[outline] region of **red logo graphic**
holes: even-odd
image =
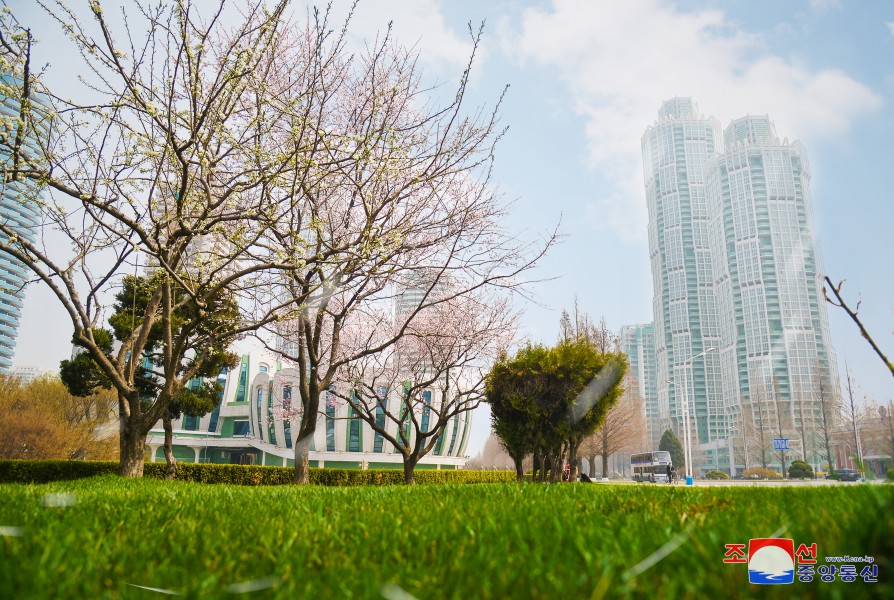
[[[788,584],[794,581],[795,553],[794,543],[792,539],[780,538],[758,538],[749,540],[748,560],[749,576],[749,582],[757,584]]]

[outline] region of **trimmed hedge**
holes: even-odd
[[[0,483],[47,483],[52,481],[78,479],[108,474],[116,474],[118,470],[118,463],[114,461],[78,461],[56,460],[0,460]]]
[[[118,473],[118,462],[112,461],[15,460],[0,460],[0,483],[44,483],[61,480],[77,479]],[[201,483],[257,486],[262,485],[283,485],[292,483],[294,469],[290,467],[196,463],[178,463],[177,480]],[[403,469],[358,470],[310,468],[310,484],[329,486],[387,485],[404,484]],[[415,482],[422,484],[453,483],[507,483],[515,481],[515,473],[510,471],[430,470],[415,471]],[[166,465],[162,462],[147,462],[144,466],[144,478],[163,479]]]

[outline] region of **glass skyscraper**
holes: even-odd
[[[830,341],[825,304],[821,289],[823,273],[813,235],[807,154],[798,142],[780,141],[768,116],[749,116],[733,121],[724,132],[724,150],[708,164],[707,183],[710,211],[711,250],[714,261],[714,286],[722,337],[718,348],[724,399],[731,423],[741,429],[747,422],[768,424],[774,432],[790,428],[798,439],[801,431],[814,431],[819,418],[821,389],[837,390],[836,367]],[[797,439],[797,443],[809,445],[811,441]]]
[[[18,238],[31,242],[35,240],[39,216],[39,206],[40,186],[32,179],[16,178],[12,172],[14,165],[13,154],[10,147],[16,140],[22,126],[20,166],[24,155],[37,163],[41,154],[41,140],[46,140],[49,125],[39,99],[32,99],[32,109],[27,119],[21,120],[21,106],[18,96],[21,87],[15,78],[3,75],[0,79],[0,125],[3,129],[7,142],[0,146],[0,165],[2,169],[2,192],[0,196],[0,222],[14,231]],[[0,251],[0,372],[7,373],[11,366],[23,305],[25,284],[30,278],[28,271],[20,261],[5,252]],[[9,237],[0,231],[0,239],[7,241]]]
[[[721,134],[717,119],[701,116],[691,98],[674,98],[662,104],[657,122],[648,128],[641,140],[649,221],[649,248],[654,288],[653,302],[657,417],[653,428],[671,428],[682,438],[682,393],[689,397],[690,426],[696,467],[727,469],[744,465],[744,454],[730,458],[731,436],[738,432],[741,447],[745,430],[759,422],[768,429],[767,440],[788,429],[805,456],[811,442],[794,432],[814,431],[819,414],[820,389],[837,390],[837,369],[831,347],[821,287],[822,271],[812,232],[807,154],[797,142],[780,141],[768,116],[751,116],[733,121]]]
[[[644,404],[644,413],[649,431],[649,437],[652,442],[652,448],[657,449],[663,431],[659,427],[657,393],[654,325],[650,323],[645,325],[630,325],[622,327],[620,336],[622,351],[628,356],[631,374],[635,377],[638,384],[639,392]]]
[[[705,190],[704,167],[720,145],[719,123],[715,119],[702,117],[691,98],[675,98],[665,102],[660,109],[658,121],[647,129],[642,139],[646,197],[649,219],[648,241],[653,281],[653,308],[655,340],[658,429],[672,429],[682,438],[683,423],[682,400],[684,392],[688,395],[692,444],[712,442],[722,435],[725,423],[719,385],[719,361],[715,354],[692,358],[720,342],[712,289],[713,285],[708,230],[709,215]]]

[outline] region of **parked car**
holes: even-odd
[[[839,469],[835,471],[840,481],[850,481],[854,482],[859,480],[860,476],[859,472],[853,469]]]

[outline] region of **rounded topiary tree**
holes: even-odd
[[[798,479],[813,478],[814,475],[812,467],[804,461],[796,460],[790,465],[788,473],[791,479]]]
[[[729,479],[729,475],[724,472],[717,470],[710,470],[705,476],[706,479],[713,480],[724,480]]]

